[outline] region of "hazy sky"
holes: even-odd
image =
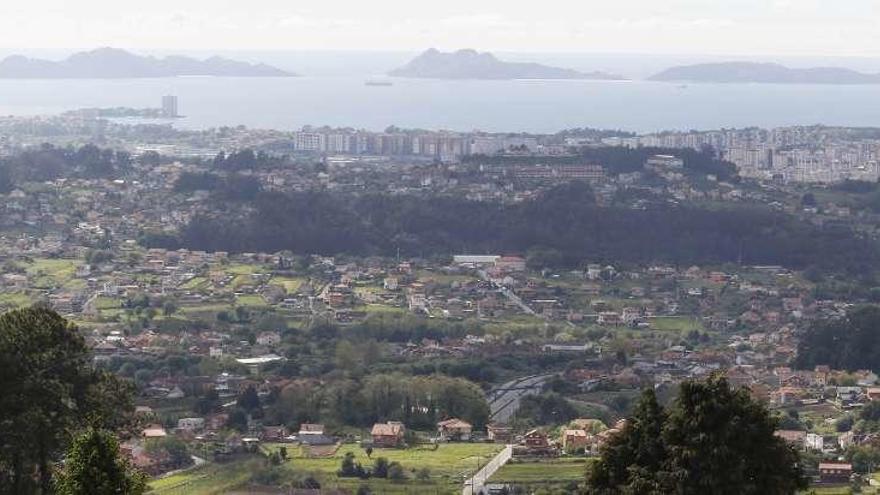
[[[87,48],[109,46],[137,49],[350,49],[419,50],[432,46],[444,49],[470,47],[487,50],[566,52],[631,52],[648,53],[880,55],[880,0],[548,0],[536,1],[502,0],[329,0],[318,1],[286,0],[2,0],[0,11],[0,48]]]

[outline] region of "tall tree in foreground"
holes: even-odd
[[[146,491],[146,484],[144,476],[132,468],[126,460],[120,456],[119,445],[114,435],[105,431],[89,428],[74,439],[66,457],[63,471],[59,474],[56,484],[56,494],[61,495],[140,495]]]
[[[666,457],[666,452],[662,437],[662,432],[667,416],[651,388],[643,392],[631,418],[627,422],[621,433],[611,438],[603,451],[602,459],[595,464],[588,477],[588,485],[595,488],[594,493],[609,494],[624,492],[629,493],[653,493],[652,486],[656,483],[649,474],[659,472]]]
[[[709,493],[723,495],[790,495],[806,487],[806,481],[800,467],[797,453],[782,440],[774,435],[776,421],[765,407],[752,399],[746,389],[732,389],[725,378],[716,375],[705,381],[690,381],[682,383],[679,395],[668,411],[664,412],[650,391],[643,396],[632,420],[603,450],[601,458],[588,473],[587,493],[596,495],[653,494],[699,495]]]
[[[116,431],[125,426],[133,411],[131,386],[92,366],[90,352],[77,328],[50,309],[34,307],[5,313],[0,318],[0,428],[0,494],[51,493],[53,464],[59,460],[73,433],[88,426]]]

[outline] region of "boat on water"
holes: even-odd
[[[367,86],[382,87],[389,87],[394,85],[391,81],[377,81],[369,80],[365,82],[366,87]]]

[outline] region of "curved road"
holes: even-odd
[[[531,395],[536,395],[540,393],[545,383],[554,375],[552,374],[544,374],[525,377],[508,382],[492,390],[489,394],[490,420],[502,423],[508,422],[518,409],[522,398]]]

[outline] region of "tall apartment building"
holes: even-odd
[[[166,118],[176,118],[179,116],[178,111],[178,100],[177,96],[170,95],[162,96],[162,116]]]

